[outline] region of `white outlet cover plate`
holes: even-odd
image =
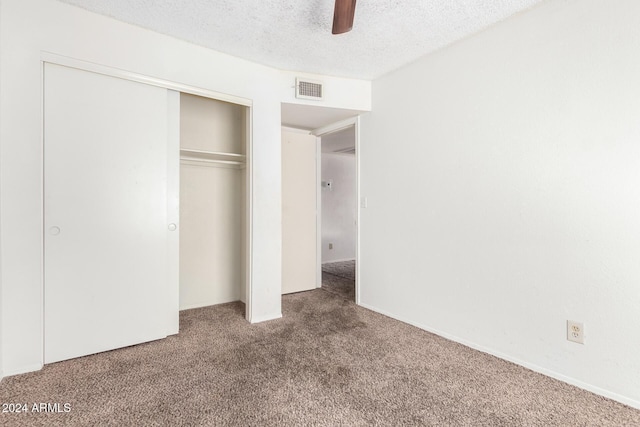
[[[567,322],[567,340],[581,344],[584,344],[584,325],[582,322],[578,322],[569,320]]]

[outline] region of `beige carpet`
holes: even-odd
[[[344,262],[338,262],[322,264],[322,289],[340,296],[345,299],[352,301],[355,301],[355,261],[346,261]]]
[[[181,313],[181,334],[167,339],[46,366],[42,371],[4,379],[0,385],[0,402],[55,402],[72,404],[70,413],[0,414],[0,425],[173,426],[213,425],[274,426],[446,425],[452,426],[640,426],[640,411],[625,406],[449,341],[359,307],[334,294],[319,289],[283,297],[284,318],[252,326],[243,319],[243,305],[235,303],[188,311]]]
[[[345,261],[331,262],[322,264],[322,269],[323,273],[327,273],[347,279],[355,280],[355,276],[356,260],[351,260],[349,261]]]

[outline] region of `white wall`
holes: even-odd
[[[321,171],[322,181],[332,180],[332,186],[331,190],[323,187],[321,191],[322,223],[322,263],[356,259],[356,223],[357,215],[356,192],[356,167],[355,154],[338,154],[322,153],[321,160]],[[329,249],[329,243],[333,243],[333,249]]]
[[[280,317],[281,244],[280,159],[280,104],[288,89],[282,87],[284,80],[280,71],[226,55],[104,17],[52,0],[0,0],[0,70],[0,189],[0,235],[2,310],[2,341],[4,374],[11,374],[40,368],[42,360],[42,229],[41,52],[44,51],[245,98],[252,100],[253,150],[251,156],[253,164],[252,227],[254,237],[251,250],[252,281],[250,318],[254,322]],[[349,108],[355,103],[368,108],[367,89],[371,87],[367,84],[357,85],[356,100],[342,107]]]
[[[553,0],[373,82],[373,112],[361,119],[361,195],[368,198],[369,207],[361,210],[361,300],[364,305],[470,345],[640,408],[640,323],[637,316],[640,305],[640,143],[640,1]],[[566,319],[585,322],[586,345],[566,341]]]

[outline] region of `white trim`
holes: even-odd
[[[45,126],[44,119],[45,112],[44,110],[45,62],[41,61],[40,64],[40,125],[40,148],[39,153],[40,157],[39,162],[40,184],[39,188],[40,194],[39,216],[41,220],[39,233],[40,263],[40,282],[38,299],[41,318],[40,319],[40,357],[40,367],[34,370],[39,370],[44,366],[45,354],[45,303],[44,299],[45,289],[45,261],[44,257],[45,247],[44,224],[45,188],[44,176],[45,166],[45,161],[44,157],[45,151],[45,139],[44,130]]]
[[[321,189],[322,165],[321,137],[316,137],[316,184],[315,188],[316,194],[316,288],[321,288],[322,284],[322,207],[322,193]]]
[[[281,313],[276,316],[266,316],[256,317],[252,318],[250,322],[253,324],[258,323],[260,323],[268,321],[275,320],[279,319],[283,317]]]
[[[354,128],[355,126],[355,144],[356,152],[355,150],[356,173],[356,245],[355,292],[355,303],[360,306],[361,300],[361,268],[360,239],[360,229],[361,207],[360,201],[361,199],[360,163],[360,118],[359,116],[355,118]]]
[[[252,100],[232,95],[184,84],[178,83],[163,79],[148,76],[132,72],[60,55],[49,52],[41,51],[41,61],[105,75],[122,79],[132,81],[182,92],[245,106],[252,106]]]
[[[248,322],[253,323],[252,309],[253,275],[253,203],[253,182],[254,177],[253,160],[253,106],[248,106],[246,113],[246,133],[245,149],[246,155],[245,160],[247,169],[245,173],[245,235],[245,255],[244,259],[245,265],[245,293],[244,297],[245,309],[245,318]]]
[[[39,364],[34,364],[23,366],[22,366],[18,369],[14,370],[10,370],[5,372],[3,372],[3,378],[22,374],[41,370],[45,366],[41,363]]]
[[[360,303],[359,305],[367,309],[421,329],[465,346],[494,356],[544,375],[569,384],[598,395],[606,397],[637,409],[640,409],[640,401],[635,400],[616,393],[593,385],[539,366],[510,356],[503,353],[444,332],[404,318],[366,304]]]
[[[236,300],[225,301],[221,302],[208,302],[198,303],[179,308],[180,313],[181,312],[186,310],[201,309],[199,308],[211,307],[224,304],[228,304],[237,302],[241,302],[242,301],[236,299]]]
[[[350,118],[339,121],[332,124],[321,127],[310,131],[311,134],[318,136],[322,136],[342,130],[347,128],[353,126],[357,125],[359,117],[355,116]]]

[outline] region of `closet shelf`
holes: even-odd
[[[243,168],[246,163],[246,156],[241,154],[220,152],[216,152],[188,149],[180,149],[180,160],[192,163],[192,162],[206,164],[213,166],[217,165],[222,166],[239,168]]]

